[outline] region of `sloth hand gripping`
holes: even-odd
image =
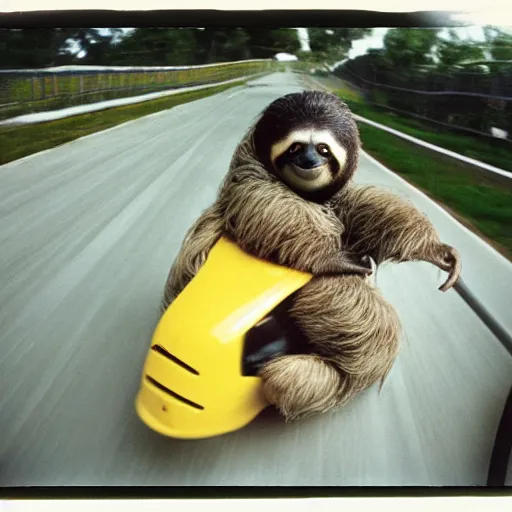
[[[384,298],[378,289],[356,276],[337,276],[314,278],[294,295],[289,313],[292,322],[296,324],[307,341],[306,353],[281,356],[265,364],[260,372],[265,396],[289,420],[299,419],[313,413],[321,413],[345,404],[359,392],[380,381],[381,387],[399,351],[399,336],[401,328],[398,316],[391,305]]]
[[[459,277],[461,270],[461,261],[458,253],[453,247],[441,242],[435,228],[427,218],[411,204],[398,196],[374,187],[350,187],[345,190],[336,207],[338,214],[347,227],[345,242],[350,249],[359,253],[371,255],[378,264],[386,260],[395,262],[416,261],[426,261],[449,273],[447,280],[439,289],[445,291],[452,287]]]
[[[461,261],[458,252],[452,247],[446,244],[441,243],[437,247],[432,258],[426,258],[425,261],[430,262],[442,270],[448,272],[449,276],[445,283],[439,287],[439,290],[446,291],[452,287],[457,281],[460,275],[461,269]]]

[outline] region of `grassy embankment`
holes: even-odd
[[[30,113],[41,112],[113,99],[143,94],[151,92],[187,86],[221,82],[263,72],[268,69],[268,63],[260,61],[250,62],[228,63],[203,67],[193,67],[181,70],[113,73],[97,73],[91,71],[84,75],[70,74],[58,74],[41,77],[29,76],[3,79],[0,85],[0,120]]]
[[[364,123],[360,121],[359,126],[364,150],[436,201],[448,210],[466,226],[487,241],[506,257],[512,260],[512,179],[510,188],[491,181],[484,173],[477,172],[463,163],[422,148],[396,136]],[[416,120],[383,112],[365,103],[356,90],[346,87],[334,91],[347,102],[353,112],[366,118],[408,134],[420,139],[505,169],[512,170],[512,151],[496,151],[491,141],[480,140],[470,136],[448,133]]]
[[[158,99],[130,105],[75,116],[54,121],[30,125],[0,129],[0,165],[40,151],[45,150],[110,127],[188,102],[197,100],[223,91],[232,87],[245,84],[247,80],[243,78],[236,82],[195,91],[179,93]]]
[[[23,115],[35,113],[51,111],[116,99],[119,99],[128,97],[142,95],[155,92],[159,92],[171,88],[167,86],[161,87],[150,87],[139,89],[114,90],[110,91],[107,90],[95,93],[90,93],[83,95],[66,95],[42,100],[22,102],[7,106],[0,109],[0,121]]]

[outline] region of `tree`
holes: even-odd
[[[30,29],[4,29],[0,30],[0,68],[4,69],[13,68],[36,68],[52,66],[70,62],[72,57],[66,53],[63,49],[66,45],[66,41],[71,33],[71,29],[35,28]]]
[[[389,67],[402,70],[408,69],[414,66],[429,64],[434,63],[432,52],[434,46],[438,40],[437,35],[440,29],[406,28],[396,28],[388,31],[384,38],[385,58]]]
[[[247,45],[250,37],[244,29],[236,28],[221,29],[211,28],[205,28],[202,30],[197,30],[195,36],[197,43],[197,48],[196,53],[198,62],[205,63],[247,59],[251,57],[250,51]]]
[[[485,58],[483,49],[480,44],[472,41],[462,40],[454,30],[449,30],[450,40],[439,40],[436,46],[437,46],[436,52],[439,59],[438,69],[443,70],[448,70],[452,68],[456,65],[464,62],[481,60]]]
[[[297,29],[271,29],[248,28],[244,29],[248,36],[247,44],[252,58],[272,58],[276,54],[281,52],[294,54],[299,51],[301,47]]]
[[[191,65],[197,61],[197,41],[194,33],[195,29],[142,28],[137,28],[121,40],[105,49],[105,59],[108,59],[110,65],[154,66]],[[94,63],[99,63],[97,58]]]
[[[5,30],[0,33],[0,41],[1,67],[6,68],[26,67],[31,68],[75,63],[93,65],[165,66],[202,64],[220,61],[242,60],[253,58],[271,58],[279,52],[295,53],[301,49],[297,30],[291,29],[193,28],[137,28],[126,34],[119,29],[75,28],[73,29],[39,29]]]
[[[93,28],[81,28],[68,31],[68,38],[62,52],[66,54],[72,54],[75,62],[78,60],[81,64],[98,65],[109,65],[112,56],[111,53],[114,47],[114,43],[122,33],[121,29],[108,29],[108,30]],[[77,45],[79,49],[79,53],[84,52],[85,56],[79,60],[77,54],[72,51]]]
[[[367,35],[371,34],[372,29],[356,28],[308,28],[309,45],[311,50],[313,60],[319,62],[337,62],[345,57],[352,46],[352,42],[356,40],[361,39]]]
[[[512,34],[502,29],[490,26],[484,27],[484,32],[488,47],[491,55],[494,60],[512,60]]]

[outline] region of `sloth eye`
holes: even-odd
[[[317,148],[318,152],[323,155],[326,156],[330,154],[330,150],[327,145],[323,144],[319,144]]]
[[[293,143],[288,150],[289,153],[295,153],[301,149],[302,145],[299,143]]]

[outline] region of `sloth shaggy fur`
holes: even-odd
[[[167,279],[162,304],[163,312],[198,271],[221,236],[226,236],[255,256],[313,274],[313,279],[293,295],[287,315],[307,340],[308,349],[306,353],[279,356],[264,365],[260,372],[266,397],[289,421],[333,409],[345,404],[357,394],[378,382],[382,385],[398,354],[401,328],[396,312],[366,276],[367,266],[361,262],[370,255],[377,264],[385,262],[427,261],[450,273],[442,291],[452,287],[460,274],[460,259],[453,248],[441,242],[431,222],[410,203],[395,195],[373,186],[355,186],[351,181],[358,164],[360,143],[357,126],[348,107],[335,95],[317,90],[282,96],[268,106],[245,135],[235,151],[227,174],[213,203],[189,229]],[[331,165],[332,181],[320,190],[305,193],[285,183],[270,159],[271,146],[298,127],[328,130],[346,152],[346,160]]]

